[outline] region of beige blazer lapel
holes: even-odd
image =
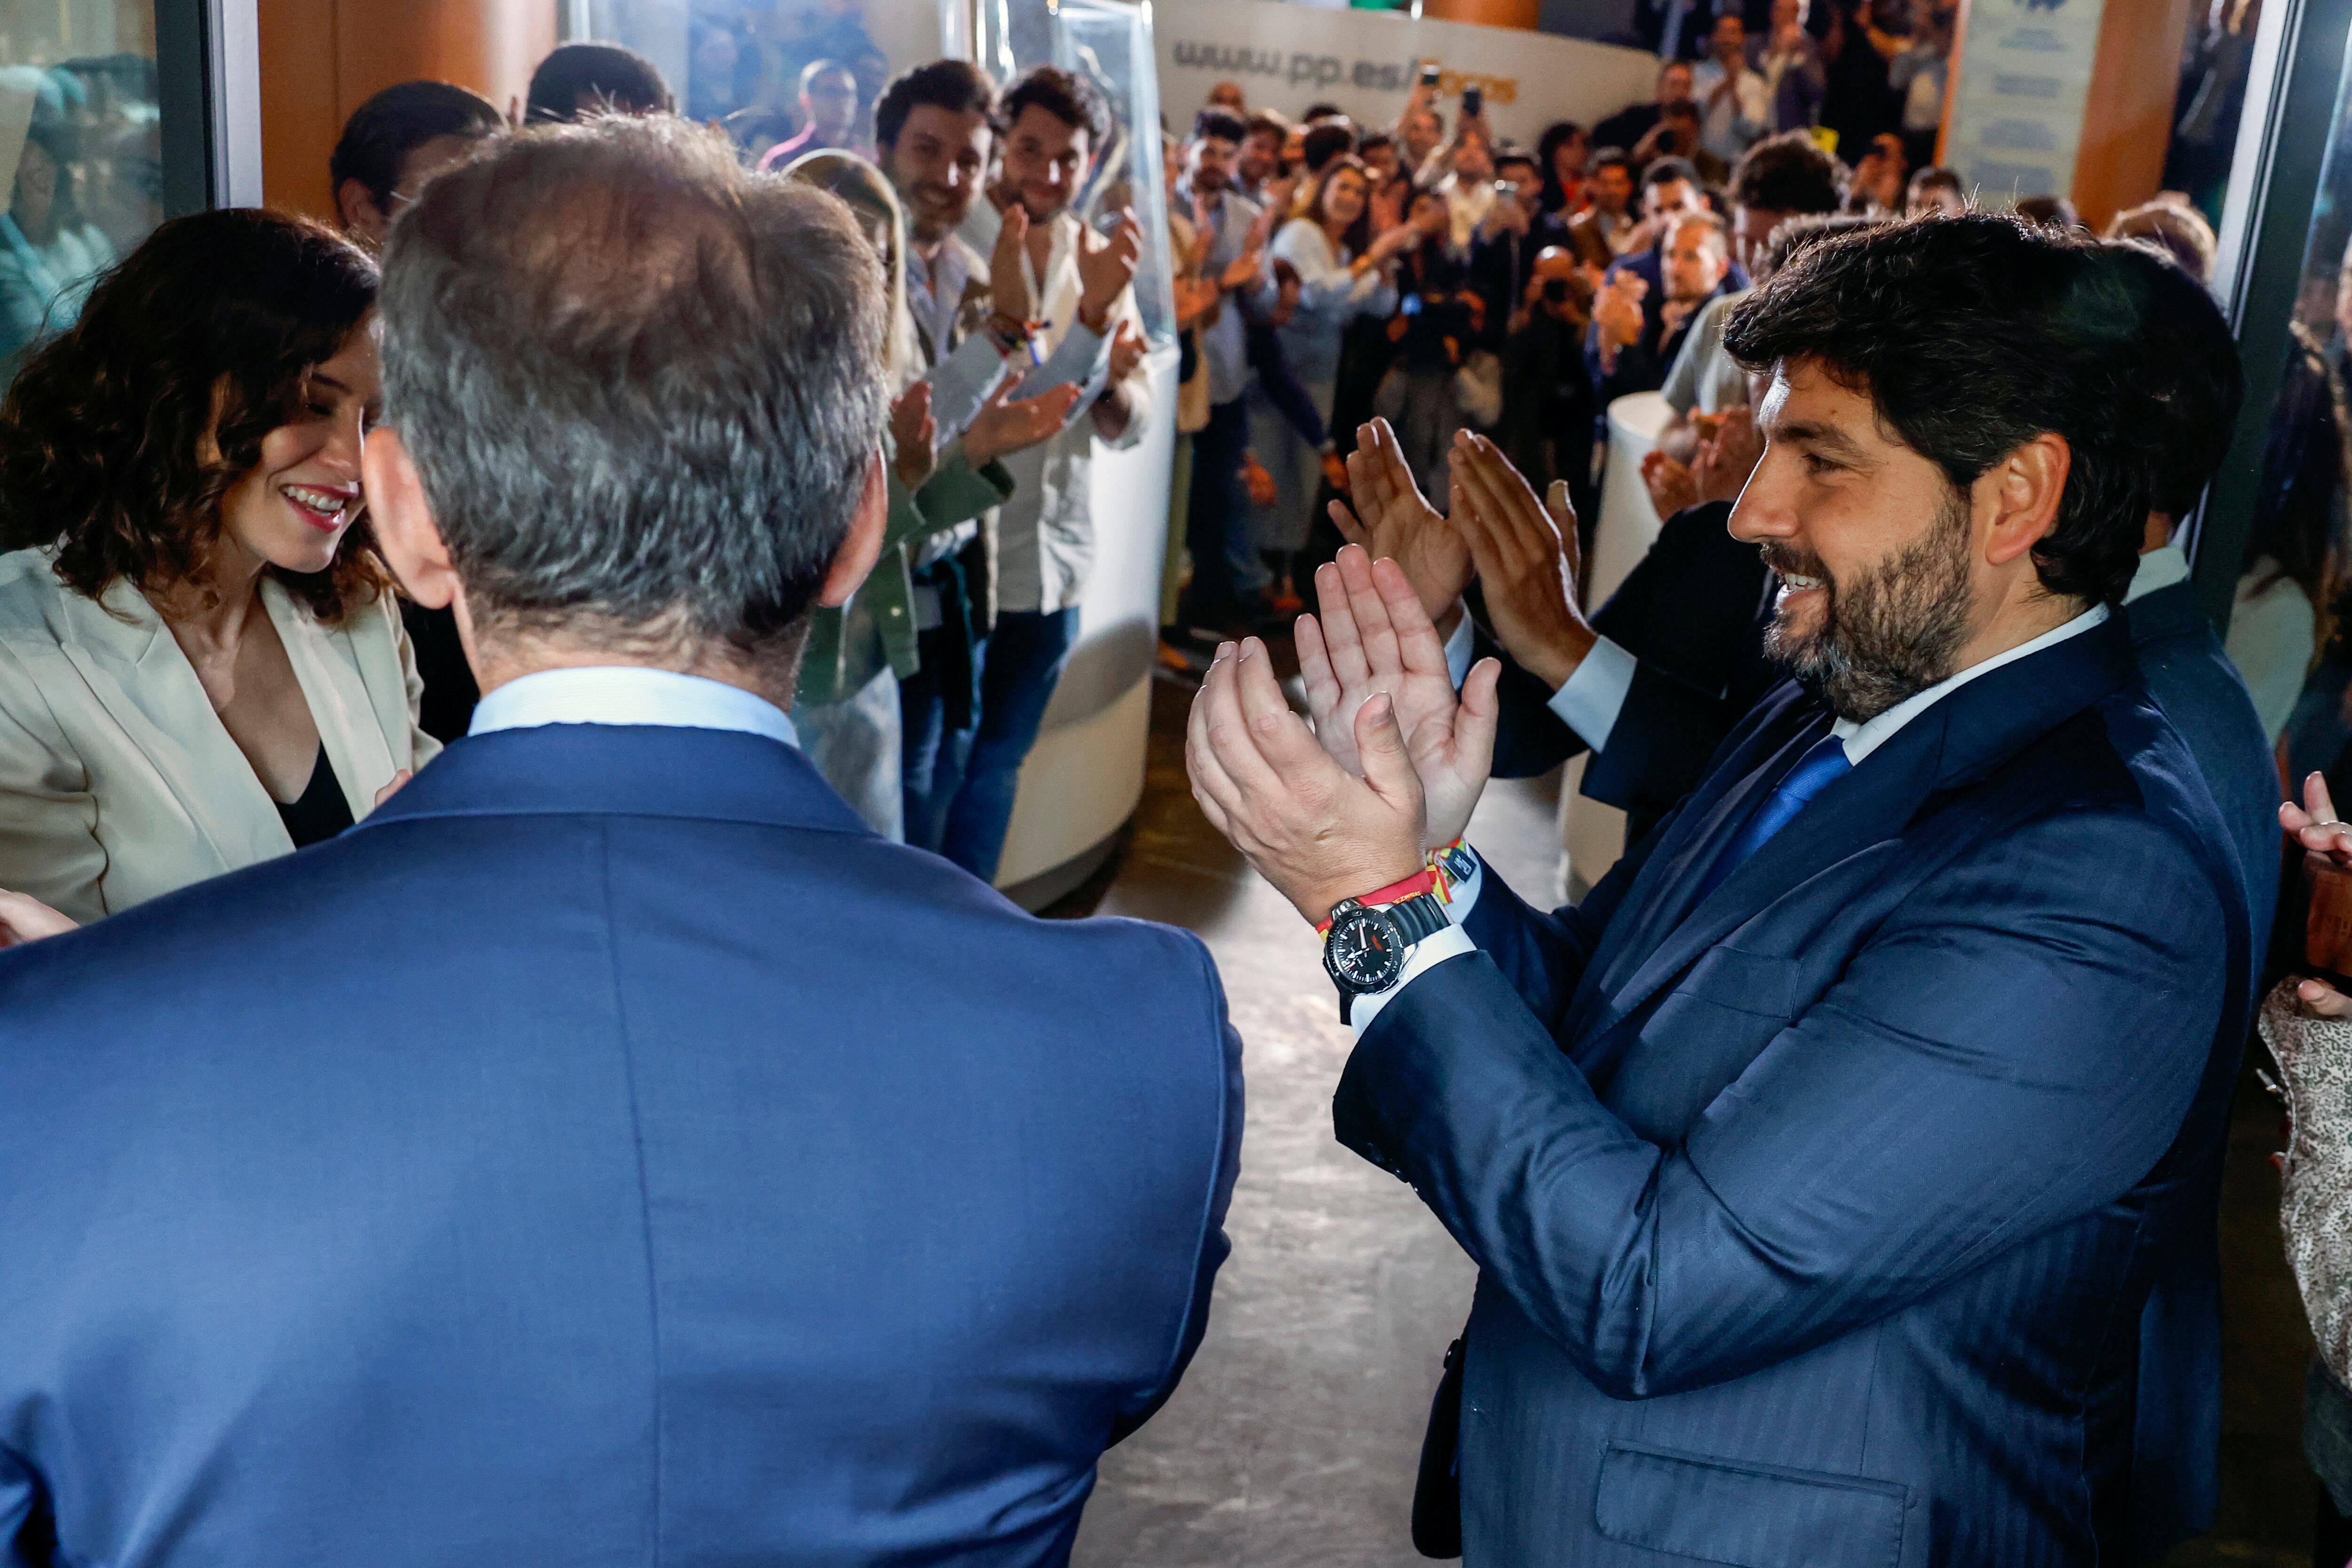
[[[187,821],[218,863],[213,874],[292,851],[292,842],[272,802],[244,755],[216,716],[189,661],[142,593],[125,581],[116,581],[99,603],[68,593],[59,600],[69,633],[59,638],[59,650],[156,774],[163,793]]]
[[[373,808],[375,792],[390,780],[396,769],[376,708],[362,675],[348,628],[327,629],[296,607],[275,578],[265,576],[259,587],[265,605],[286,649],[354,821],[363,819]]]

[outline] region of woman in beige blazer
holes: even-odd
[[[0,559],[0,884],[81,922],[292,850],[349,826],[438,749],[415,723],[419,686],[388,578],[372,550],[360,493],[360,445],[377,397],[373,261],[322,225],[261,211],[205,213],[165,225],[95,288],[78,323],[37,352],[0,402],[0,541],[16,548]]]

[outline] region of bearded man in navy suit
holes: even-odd
[[[1454,844],[1483,785],[1496,708],[1491,662],[1454,698],[1427,616],[1395,563],[1342,559],[1308,639],[1365,698],[1319,738],[1289,714],[1256,643],[1223,650],[1195,706],[1188,758],[1203,809],[1312,921],[1330,921],[1325,955],[1360,1040],[1334,1102],[1341,1141],[1412,1184],[1482,1270],[1450,1409],[1441,1406],[1416,1528],[1428,1547],[1455,1530],[1466,1561],[1528,1568],[1696,1559],[1757,1564],[2067,1564],[2128,1558],[2142,1303],[2200,1221],[2251,996],[2252,926],[2241,857],[2187,747],[2147,695],[2121,617],[2151,500],[2141,433],[2158,427],[2128,277],[2101,248],[2002,217],[1969,215],[1843,236],[1814,247],[1738,311],[1726,343],[1773,381],[1759,414],[1767,449],[1729,523],[1780,579],[1768,649],[1796,677],[1757,705],[1692,793],[1575,908],[1537,912]],[[1559,540],[1540,500],[1522,484],[1457,494],[1455,516],[1484,576],[1539,582]],[[1410,646],[1412,680],[1368,678],[1362,651]]]
[[[0,1563],[473,1565],[1063,1563],[1102,1453],[1159,1407],[1201,1339],[1239,1137],[1238,1053],[1213,967],[1196,938],[1135,921],[1039,922],[953,866],[871,834],[796,749],[787,708],[812,610],[845,601],[877,554],[884,523],[885,298],[872,246],[834,197],[743,172],[721,138],[666,116],[530,132],[436,180],[392,232],[383,301],[387,416],[363,459],[374,531],[416,599],[451,608],[485,695],[468,733],[352,832],[0,957]]]

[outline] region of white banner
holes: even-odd
[[[1393,12],[1328,10],[1275,0],[1172,0],[1155,7],[1154,32],[1160,64],[1160,100],[1170,128],[1182,136],[1213,85],[1223,79],[1238,82],[1252,107],[1271,107],[1294,117],[1312,103],[1331,101],[1362,125],[1388,127],[1406,102],[1416,58],[1434,58],[1442,68],[1439,107],[1451,131],[1465,86],[1480,86],[1496,132],[1532,149],[1545,127],[1559,120],[1573,120],[1586,125],[1654,95],[1658,61],[1643,51],[1517,29],[1410,18]]]
[[[2070,194],[2102,22],[2103,0],[1973,0],[1952,99],[1946,157],[1986,208],[2004,210],[2024,196]]]

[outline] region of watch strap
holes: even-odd
[[[1439,885],[1438,875],[1434,868],[1425,865],[1413,875],[1349,901],[1368,907],[1387,907],[1400,904],[1417,895],[1434,892]],[[1328,915],[1316,927],[1318,935],[1328,936],[1333,922]]]

